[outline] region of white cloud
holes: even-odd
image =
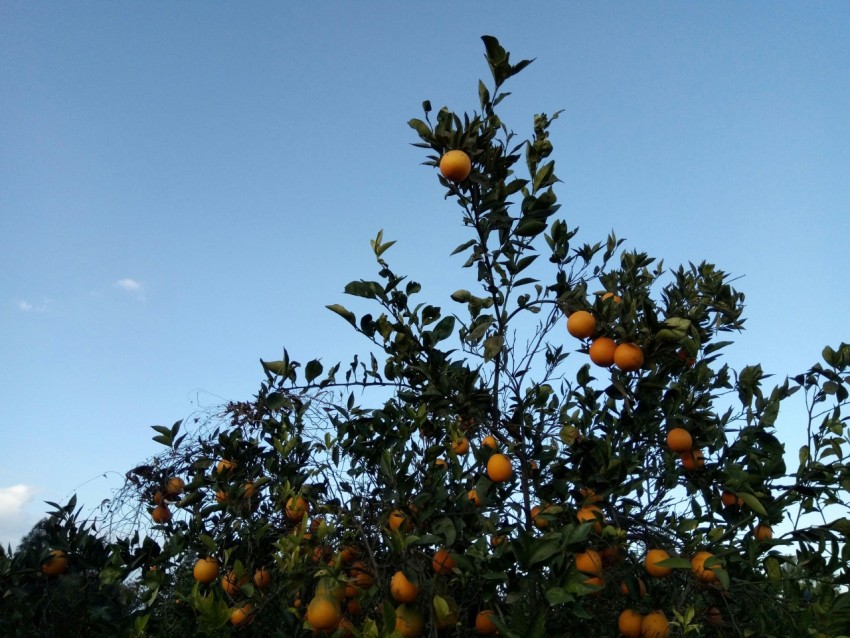
[[[24,300],[21,300],[16,302],[16,304],[20,310],[25,311],[30,311],[34,308],[32,304]]]
[[[39,516],[27,511],[26,507],[32,500],[37,490],[33,486],[18,484],[7,487],[0,487],[0,543],[5,548],[10,545],[14,548],[23,536],[27,534],[35,523],[39,520]]]
[[[141,283],[131,278],[126,278],[115,281],[115,285],[125,290],[132,292],[137,292],[141,291],[142,287]]]
[[[42,312],[47,311],[50,303],[50,299],[45,299],[42,303],[37,305],[30,302],[26,300],[19,300],[15,302],[16,307],[23,312]]]

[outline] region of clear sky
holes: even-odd
[[[346,302],[341,289],[350,280],[375,274],[368,241],[380,229],[398,244],[385,255],[397,269],[420,281],[432,302],[451,307],[446,294],[470,282],[449,253],[463,238],[459,219],[424,160],[406,121],[420,116],[423,99],[461,111],[475,109],[477,79],[488,77],[480,35],[495,34],[514,57],[537,60],[512,83],[503,116],[519,135],[529,134],[533,113],[565,110],[552,129],[564,217],[591,243],[611,230],[670,265],[707,260],[742,278],[736,284],[747,293],[748,329],[729,353],[733,364],[760,362],[779,379],[816,362],[824,345],[850,340],[846,286],[850,206],[850,5],[844,2],[319,2],[38,2],[7,0],[0,4],[0,441],[0,543],[16,542],[45,511],[44,500],[65,501],[75,490],[89,507],[110,496],[124,472],[157,451],[149,429],[254,393],[262,376],[257,359],[278,359],[285,346],[296,359],[342,360],[363,346],[325,304]],[[779,422],[783,437],[794,442],[802,423],[794,414]]]

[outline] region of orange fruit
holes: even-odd
[[[362,613],[362,607],[359,601],[352,597],[348,602],[346,608],[350,616],[356,616]]]
[[[287,501],[285,507],[285,514],[288,519],[292,521],[300,521],[305,514],[309,512],[309,503],[301,495],[296,497],[290,497]]]
[[[532,521],[534,525],[540,529],[544,529],[549,526],[550,521],[546,518],[539,515],[545,514],[549,507],[548,505],[543,507],[537,505],[532,507],[531,512]]]
[[[153,519],[155,523],[160,524],[167,522],[171,519],[171,512],[165,503],[158,505],[153,509],[151,514]]]
[[[172,477],[167,481],[166,486],[166,494],[169,495],[176,496],[182,493],[185,488],[185,483],[182,478],[178,477]]]
[[[597,588],[597,591],[591,592],[591,595],[600,595],[605,584],[604,579],[600,576],[595,576],[586,579],[582,582],[587,586]]]
[[[440,163],[440,171],[443,177],[451,181],[458,182],[464,181],[470,175],[472,166],[470,157],[464,151],[458,150],[450,150],[442,156]]]
[[[340,552],[340,556],[341,560],[345,563],[351,563],[358,557],[360,553],[359,548],[353,545],[349,545],[342,548]]]
[[[590,312],[583,310],[572,312],[569,317],[567,323],[567,330],[571,336],[581,339],[585,339],[590,337],[595,332],[597,324],[595,317]]]
[[[754,535],[757,540],[761,542],[772,539],[773,535],[772,528],[768,525],[763,523],[759,523],[754,529]]]
[[[691,435],[686,429],[677,427],[670,430],[667,435],[666,440],[667,446],[672,452],[681,454],[690,451],[693,447],[693,439]]]
[[[475,628],[477,633],[483,635],[494,635],[499,634],[498,629],[492,620],[494,613],[492,610],[482,610],[477,613],[475,621]]]
[[[602,502],[602,497],[596,494],[592,488],[581,488],[579,491],[583,502],[589,504]]]
[[[436,459],[435,464],[435,465],[444,469],[447,469],[448,467],[447,461],[443,458],[441,457]]]
[[[242,606],[237,608],[232,608],[230,615],[230,623],[235,626],[239,626],[252,619],[253,606],[251,603],[247,603]]]
[[[246,483],[243,487],[242,494],[242,498],[246,499],[250,499],[254,495],[255,491],[254,485],[251,483]]]
[[[452,442],[452,448],[456,454],[461,455],[465,455],[469,452],[470,446],[469,440],[465,437],[461,437]]]
[[[223,459],[217,464],[216,471],[217,474],[230,473],[235,469],[235,463],[229,460]]]
[[[603,294],[601,298],[602,301],[607,301],[605,300],[611,299],[612,302],[616,303],[620,303],[621,299],[619,296],[614,293],[609,291]]]
[[[722,625],[724,621],[722,615],[720,611],[717,607],[712,607],[707,610],[707,615],[706,620],[707,624],[717,627]]]
[[[257,570],[256,570],[253,576],[253,582],[256,588],[262,590],[266,589],[270,586],[271,582],[271,575],[267,568],[263,567]]]
[[[481,507],[482,501],[475,489],[470,489],[467,494],[467,498],[474,503],[476,507]]]
[[[705,562],[709,559],[713,558],[713,554],[707,551],[698,551],[693,557],[691,561],[693,573],[700,580],[704,582],[715,582],[718,578],[714,570],[722,569],[719,564],[714,564],[709,567],[705,567]]]
[[[495,437],[491,435],[488,435],[483,438],[481,443],[482,447],[486,447],[490,448],[494,450],[498,449],[498,443]]]
[[[340,622],[339,627],[339,631],[341,631],[340,638],[352,638],[356,629],[353,623],[348,619],[343,617]]]
[[[394,600],[400,603],[412,603],[419,595],[420,590],[418,586],[411,582],[400,569],[393,576],[390,583],[390,592]]]
[[[587,505],[579,509],[576,515],[579,523],[585,523],[589,522],[593,523],[593,531],[598,534],[602,532],[602,527],[603,513],[599,506],[593,504]]]
[[[622,343],[616,347],[614,353],[614,364],[621,370],[625,372],[631,372],[639,370],[643,366],[644,360],[644,355],[642,349],[638,346],[632,343]]]
[[[721,501],[725,507],[729,507],[734,506],[741,507],[744,503],[742,498],[731,492],[727,491],[723,491],[721,495]]]
[[[66,553],[61,550],[52,550],[49,555],[48,559],[41,566],[42,573],[49,576],[59,575],[67,571],[68,565],[68,559]]]
[[[197,561],[193,569],[193,576],[196,581],[203,584],[207,584],[212,582],[218,577],[218,563],[216,559],[212,557],[204,557]]]
[[[493,453],[487,463],[487,472],[489,479],[495,483],[499,483],[507,481],[513,476],[513,468],[510,459],[505,455],[501,453]]]
[[[307,606],[307,619],[314,630],[328,632],[335,630],[339,625],[342,617],[339,602],[332,596],[322,594],[314,597]]]
[[[595,364],[602,367],[610,367],[614,362],[614,355],[617,346],[613,339],[606,337],[598,337],[592,341],[588,351],[591,361]]]
[[[432,560],[432,567],[434,572],[441,575],[451,574],[456,564],[454,560],[447,549],[441,548],[434,553]]]
[[[349,574],[354,581],[355,585],[361,589],[366,589],[370,587],[374,584],[375,579],[374,575],[368,566],[363,561],[357,561],[352,564]]]
[[[654,611],[644,615],[641,625],[641,638],[666,638],[669,634],[669,624],[664,614],[659,611]]]
[[[240,589],[248,580],[247,574],[240,578],[232,570],[221,578],[221,585],[223,590],[232,597],[234,597],[238,594]]]
[[[587,549],[585,552],[575,553],[575,564],[578,571],[588,574],[597,575],[601,575],[602,571],[602,559],[599,553],[593,549]]]
[[[495,548],[502,544],[507,540],[506,536],[502,535],[492,535],[490,539],[490,547]]]
[[[165,495],[160,491],[156,491],[152,497],[152,501],[154,505],[158,505],[162,503],[165,497]]]
[[[693,471],[698,469],[702,469],[705,465],[705,459],[704,454],[701,449],[693,449],[680,455],[683,468],[688,471]]]
[[[645,569],[651,576],[658,577],[666,577],[672,572],[672,568],[656,565],[658,563],[671,557],[667,551],[660,549],[650,549],[647,553],[645,560]]]
[[[618,629],[624,638],[640,638],[643,616],[638,612],[632,609],[627,608],[621,612],[618,618]]]
[[[412,529],[413,525],[407,514],[400,509],[394,509],[390,514],[388,521],[389,528],[394,531],[401,529],[406,532]]]
[[[621,592],[625,595],[628,595],[637,593],[637,597],[642,598],[646,596],[647,591],[645,583],[642,579],[637,579],[636,583],[637,592],[635,592],[635,587],[630,586],[628,582],[626,581],[621,582],[620,587]]]
[[[418,638],[422,635],[424,628],[424,618],[421,612],[417,609],[406,604],[401,604],[396,608],[395,615],[395,631],[401,634],[402,638]]]

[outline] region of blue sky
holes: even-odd
[[[815,363],[823,346],[848,340],[847,245],[850,227],[850,6],[841,2],[583,3],[566,2],[76,3],[5,1],[0,6],[0,393],[3,463],[0,467],[0,543],[16,542],[45,511],[44,500],[65,500],[75,491],[91,507],[110,495],[125,471],[158,450],[149,429],[254,393],[261,378],[258,358],[277,359],[286,346],[295,358],[344,359],[363,345],[325,305],[345,301],[343,284],[374,273],[368,242],[380,229],[398,244],[386,255],[396,268],[423,283],[430,300],[449,307],[448,293],[470,283],[448,252],[464,238],[460,221],[417,148],[406,120],[420,116],[423,99],[461,111],[475,109],[477,79],[487,77],[480,35],[493,34],[518,58],[537,58],[512,84],[502,116],[520,136],[529,134],[533,113],[565,110],[552,129],[564,216],[586,242],[601,239],[611,230],[670,265],[707,260],[742,278],[736,284],[747,293],[748,331],[737,338],[729,360],[734,364],[758,362],[780,378]],[[803,425],[792,412],[779,426],[792,443]]]

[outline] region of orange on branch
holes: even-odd
[[[402,510],[397,508],[392,511],[389,516],[388,523],[389,528],[394,531],[398,531],[400,530],[405,532],[410,531],[413,527],[412,522],[407,514]]]
[[[495,635],[499,633],[498,629],[492,620],[494,613],[492,610],[482,610],[477,613],[475,621],[475,629],[478,634],[483,635]]]
[[[575,564],[578,571],[588,574],[600,576],[602,572],[602,559],[599,553],[593,549],[587,549],[586,551],[575,554]]]
[[[457,455],[465,455],[469,452],[470,446],[469,440],[465,437],[461,437],[453,441],[452,448]]]
[[[328,632],[336,629],[339,625],[342,618],[339,602],[333,597],[325,594],[321,594],[314,597],[307,606],[307,619],[310,624],[315,630]]]
[[[631,372],[639,370],[644,365],[644,354],[642,349],[634,343],[621,343],[615,348],[614,355],[614,364],[621,370],[625,372]]]
[[[231,473],[236,467],[235,463],[229,460],[223,459],[219,461],[219,462],[216,468],[216,473],[220,475],[226,473]]]
[[[693,439],[691,435],[686,429],[677,427],[670,430],[667,435],[666,440],[667,446],[672,452],[680,454],[690,451],[693,447]]]
[[[288,499],[285,506],[285,514],[288,519],[292,521],[301,521],[304,515],[309,512],[309,504],[307,500],[301,496],[293,496]]]
[[[183,492],[185,488],[185,483],[183,479],[179,477],[172,477],[167,481],[166,486],[166,495],[175,497]]]
[[[760,542],[762,542],[773,538],[773,533],[772,528],[768,525],[764,523],[760,523],[755,526],[753,533],[756,539]]]
[[[62,574],[67,571],[68,565],[68,559],[66,553],[61,550],[52,550],[49,555],[48,559],[42,564],[41,569],[42,573],[49,576],[54,576]]]
[[[229,619],[232,626],[239,626],[252,620],[253,606],[251,603],[246,603],[240,607],[231,609],[230,617]]]
[[[641,638],[666,638],[669,634],[669,623],[663,613],[659,611],[654,611],[644,615],[641,626]]]
[[[658,565],[657,563],[670,558],[670,554],[666,551],[661,549],[650,549],[647,553],[645,559],[645,568],[648,574],[654,577],[666,577],[672,572],[672,568]]]
[[[571,313],[567,321],[567,327],[569,334],[576,338],[583,339],[591,337],[595,331],[597,324],[595,317],[589,312],[584,310],[581,310]]]
[[[221,584],[222,588],[229,596],[234,597],[238,594],[240,589],[248,580],[248,575],[243,575],[240,579],[234,571],[230,571],[221,578]]]
[[[168,522],[171,518],[171,513],[167,505],[163,503],[154,508],[151,513],[153,519],[155,523],[160,524]]]
[[[483,438],[481,443],[482,447],[486,447],[490,448],[494,450],[498,449],[498,443],[495,437],[491,435],[488,435]]]
[[[589,357],[594,364],[603,367],[610,367],[614,362],[614,356],[617,345],[614,340],[608,337],[599,337],[593,340],[588,350]]]
[[[418,598],[420,590],[418,586],[410,581],[406,576],[403,571],[399,570],[393,576],[390,583],[390,591],[394,600],[401,603],[411,603]]]
[[[456,564],[455,560],[451,556],[448,550],[443,547],[435,552],[432,559],[432,568],[435,573],[442,575],[446,575],[451,574]]]
[[[576,515],[579,523],[593,523],[593,531],[598,534],[602,532],[604,516],[600,507],[591,503],[579,509]]]
[[[632,609],[627,608],[621,612],[618,618],[618,631],[626,638],[640,638],[643,616],[638,612]]]
[[[401,634],[402,638],[419,638],[422,634],[424,630],[424,618],[421,612],[417,609],[407,604],[401,604],[396,608],[395,615],[395,631]]]
[[[693,449],[680,455],[680,459],[682,463],[683,468],[688,471],[694,471],[698,469],[702,469],[705,465],[705,459],[703,451],[700,449]]]
[[[439,167],[442,176],[448,180],[456,182],[461,182],[465,180],[471,172],[472,166],[471,159],[464,151],[458,150],[450,150],[442,156]]]
[[[614,303],[621,303],[621,298],[614,293],[609,291],[604,293],[601,298],[602,301],[606,301],[610,299]]]
[[[478,494],[476,489],[472,489],[468,491],[467,496],[468,500],[472,501],[476,507],[481,507],[482,504],[482,500]]]
[[[257,570],[256,570],[253,576],[253,583],[257,589],[264,590],[270,586],[271,582],[271,575],[268,569],[263,567]]]
[[[196,581],[203,584],[207,584],[212,582],[217,579],[219,569],[217,560],[212,557],[204,557],[197,561],[193,569],[193,576]]]
[[[743,499],[738,496],[734,493],[727,491],[723,491],[721,495],[721,501],[725,507],[730,507],[734,506],[739,507],[743,506],[744,502]]]
[[[513,467],[509,457],[501,453],[493,453],[487,463],[487,472],[489,479],[495,483],[500,483],[508,481],[513,476]]]

